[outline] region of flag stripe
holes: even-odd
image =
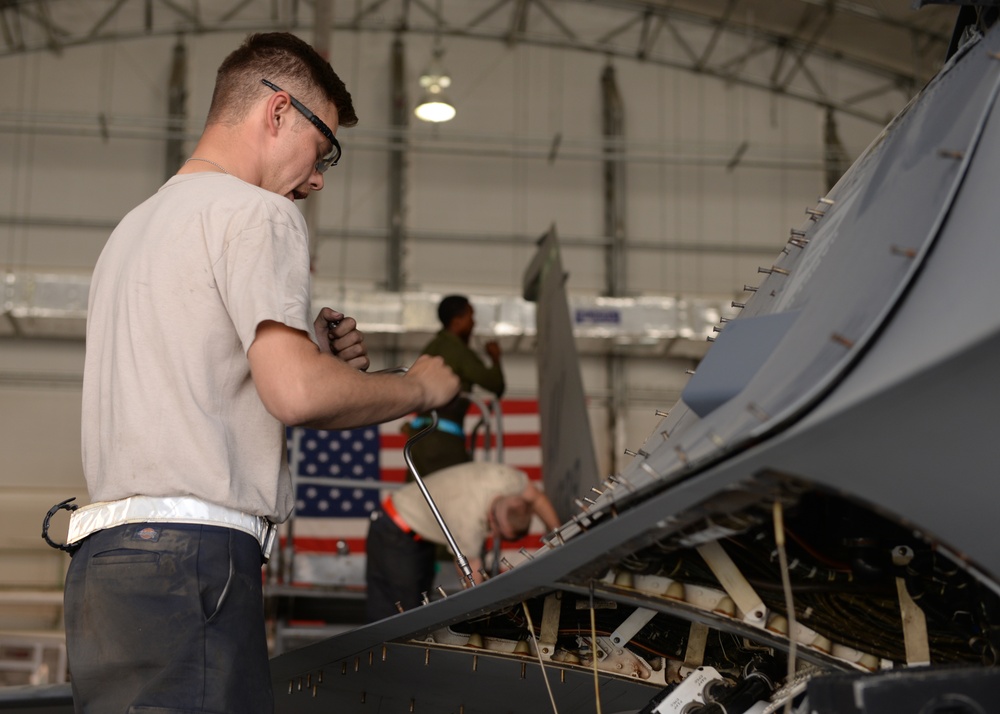
[[[513,433],[505,432],[503,441],[505,449],[510,448],[537,447],[541,446],[539,433]],[[403,449],[408,438],[405,434],[380,434],[381,449]],[[486,442],[485,435],[481,433],[477,435],[475,447],[481,450]],[[491,435],[490,443],[492,448],[496,448],[497,442],[496,435]]]
[[[389,483],[403,483],[407,481],[408,473],[408,469],[404,467],[397,468],[382,468],[382,481]],[[532,466],[508,464],[514,466],[518,469],[525,472],[531,481],[542,481],[542,468],[539,466]]]
[[[293,540],[296,551],[306,553],[338,553],[338,542],[343,542],[348,547],[350,554],[360,554],[366,552],[366,538],[340,538],[295,536]]]
[[[501,399],[501,411],[504,416],[511,415],[538,415],[538,400],[534,399]],[[471,404],[469,414],[473,416],[479,416],[481,412],[475,404]]]

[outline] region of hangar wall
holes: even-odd
[[[571,294],[603,295],[607,285],[603,204],[600,76],[608,61],[596,54],[450,38],[444,62],[451,72],[458,117],[448,125],[430,126],[411,120],[406,133],[403,279],[408,290],[518,296],[522,272],[532,256],[535,238],[553,224],[560,232]],[[698,75],[616,58],[613,63],[624,109],[626,295],[739,299],[745,285],[758,283],[757,266],[769,265],[824,188],[821,107]],[[0,262],[6,275],[27,272],[88,275],[110,230],[123,214],[155,190],[176,167],[165,167],[166,115],[174,37],[151,37],[0,57],[7,90],[0,95]],[[10,332],[0,338],[0,448],[3,454],[0,563],[15,585],[53,584],[63,561],[37,538],[45,508],[72,494],[86,501],[79,456],[79,406],[84,343],[77,337],[37,339]],[[335,33],[330,60],[354,94],[361,124],[339,132],[345,159],[327,175],[327,188],[315,197],[316,279],[361,291],[384,291],[389,223],[389,140],[399,135],[390,123],[392,33]],[[656,422],[653,409],[671,407],[704,349],[704,342],[681,349],[665,342],[638,350],[609,344],[584,354],[582,368],[601,471],[618,469],[621,443],[640,445]],[[207,110],[216,66],[243,34],[215,33],[181,38],[187,53],[186,148],[193,147]],[[534,357],[529,340],[504,355],[511,396],[535,396]],[[849,156],[858,155],[882,127],[846,115],[839,119],[840,137]],[[415,100],[418,74],[432,54],[430,36],[406,36],[407,88]],[[624,384],[611,384],[606,360],[613,351],[625,359]],[[890,117],[908,98],[886,94],[869,110]],[[416,356],[410,348],[372,356],[375,368]],[[858,81],[851,68],[830,64],[824,71],[843,86]],[[609,434],[609,403],[624,402],[617,435]]]

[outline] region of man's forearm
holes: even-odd
[[[411,412],[434,408],[450,400],[458,390],[458,380],[440,358],[420,357],[406,374],[368,374],[358,371],[330,354],[321,352],[303,332],[275,323],[263,323],[258,329],[257,338],[248,352],[254,384],[266,409],[282,423],[329,429],[353,428],[395,419]]]

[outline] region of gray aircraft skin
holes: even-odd
[[[1000,501],[1000,438],[993,432],[1000,399],[1000,203],[996,180],[1000,159],[1000,27],[966,40],[937,75],[805,217],[734,319],[727,321],[681,397],[622,472],[601,483],[589,483],[571,451],[590,447],[584,438],[561,445],[563,462],[584,476],[576,485],[580,508],[528,558],[488,582],[272,659],[276,712],[303,714],[627,712],[690,714],[787,711],[818,713],[1000,712],[1000,552],[993,527]],[[0,710],[69,712],[66,686],[0,696]],[[547,275],[563,281],[553,234],[542,246],[555,266]],[[566,500],[565,472],[546,477]]]
[[[1000,248],[997,169],[1000,164],[1000,32],[966,41],[937,76],[884,131],[833,189],[808,211],[737,317],[725,324],[682,396],[622,472],[596,487],[580,509],[531,558],[484,584],[273,659],[272,668],[278,712],[454,712],[496,714],[511,712],[763,711],[793,697],[793,707],[809,712],[918,712],[931,701],[976,701],[983,712],[1000,710],[1000,676],[994,666],[1000,637],[1000,553],[992,528],[1000,501],[1000,439],[991,432],[1000,398]],[[691,673],[713,677],[711,686],[684,687]],[[783,540],[788,588],[783,587],[779,539]],[[796,616],[789,628],[789,594]]]

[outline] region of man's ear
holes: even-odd
[[[293,108],[286,92],[275,92],[268,100],[266,104],[266,121],[268,132],[273,135],[277,134],[283,124],[288,121],[288,112],[290,108]]]

